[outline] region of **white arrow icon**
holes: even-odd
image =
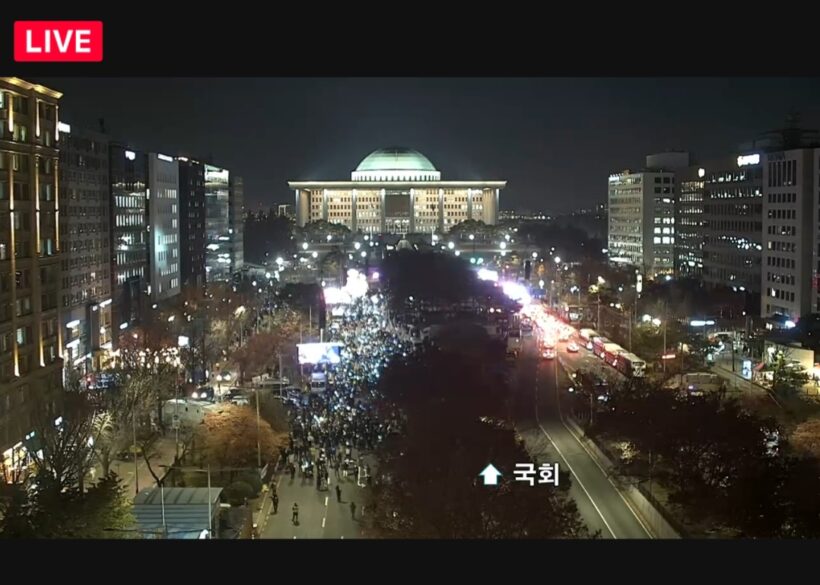
[[[498,485],[498,478],[502,475],[500,471],[491,463],[484,468],[484,470],[478,474],[483,477],[484,485]]]

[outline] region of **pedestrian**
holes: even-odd
[[[274,492],[272,496],[273,515],[278,513],[278,507],[279,499],[278,495]]]
[[[290,468],[291,476],[291,481],[294,481],[295,477],[295,473],[296,469],[294,464],[291,464]]]
[[[298,516],[299,512],[298,503],[294,503],[292,510],[292,522],[294,525],[298,525],[299,521]]]
[[[337,502],[340,503],[341,503],[341,489],[339,485],[337,484],[335,489],[337,497]]]
[[[350,505],[351,517],[351,518],[355,520],[356,506],[355,502],[351,501]]]

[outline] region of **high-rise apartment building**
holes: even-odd
[[[106,349],[110,349],[112,339],[111,254],[109,159],[109,141],[105,134],[60,123],[60,192],[62,211],[60,219],[62,282],[61,305],[61,325],[65,365],[86,372],[97,370],[106,362]]]
[[[1,77],[0,82],[0,467],[4,473],[25,466],[27,449],[36,444],[35,428],[38,420],[47,422],[58,411],[62,382],[60,307],[60,217],[61,209],[58,147],[60,143],[59,107],[60,92],[13,77]]]

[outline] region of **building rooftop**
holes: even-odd
[[[376,150],[363,159],[356,169],[357,172],[366,171],[435,171],[437,170],[430,160],[422,154],[412,149],[401,147],[390,147]]]

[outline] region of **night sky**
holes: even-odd
[[[98,119],[104,117],[109,134],[138,148],[205,159],[211,153],[215,162],[244,177],[247,209],[293,201],[287,180],[348,180],[351,172],[370,151],[387,146],[407,146],[426,154],[447,180],[505,179],[509,182],[501,197],[501,207],[563,212],[605,201],[608,173],[641,166],[647,153],[683,148],[702,160],[727,154],[762,131],[782,127],[790,108],[800,113],[803,127],[820,127],[820,78],[647,78],[435,79],[224,78],[50,78],[33,80],[65,93],[60,118],[70,124],[98,128]]]

